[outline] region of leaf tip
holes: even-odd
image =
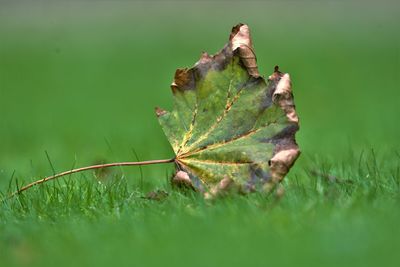
[[[284,73],[284,74],[279,72],[279,74],[280,78],[272,97],[273,101],[281,106],[282,109],[284,110],[289,121],[292,122],[298,123],[299,121],[297,114],[295,110],[295,107],[293,99],[291,84],[291,79],[289,74],[288,73]],[[273,75],[277,74],[275,72]]]
[[[233,27],[229,38],[232,51],[238,51],[239,56],[247,70],[250,75],[256,78],[260,76],[257,65],[256,61],[256,57],[253,46],[249,26],[246,24],[240,23]]]
[[[173,83],[171,84],[171,88],[174,94],[178,91],[188,90],[194,87],[194,82],[193,71],[192,69],[184,68],[180,68],[176,70]]]
[[[158,118],[159,117],[166,114],[167,112],[167,111],[162,109],[159,107],[155,107],[155,111]]]
[[[273,158],[268,162],[270,166],[272,176],[275,181],[278,181],[282,180],[299,156],[301,151],[297,148],[292,148],[290,149],[282,150],[275,154]]]
[[[194,186],[190,178],[188,173],[184,171],[180,170],[176,172],[176,173],[172,180],[172,184],[175,186],[180,187],[194,189]]]

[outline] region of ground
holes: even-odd
[[[226,43],[231,27],[241,21],[251,26],[260,73],[270,76],[275,65],[292,76],[294,95],[301,127],[296,137],[303,154],[283,182],[284,196],[257,194],[245,196],[231,196],[214,202],[206,201],[194,193],[173,190],[168,182],[174,168],[172,164],[111,169],[105,172],[87,172],[34,188],[18,197],[0,204],[0,266],[74,266],[78,265],[117,266],[157,266],[161,265],[226,266],[288,266],[398,266],[400,242],[400,155],[398,113],[400,68],[399,5],[390,1],[378,4],[353,1],[318,2],[313,1],[285,2],[151,2],[83,2],[38,4],[1,2],[0,9],[0,191],[2,195],[27,182],[76,166],[127,160],[143,160],[171,158],[173,153],[155,117],[154,106],[171,109],[172,99],[169,87],[176,68],[193,65],[203,50],[213,54]],[[147,192],[164,189],[169,195],[160,201],[145,198]]]

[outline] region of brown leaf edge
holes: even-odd
[[[282,180],[296,161],[300,154],[299,148],[295,140],[295,134],[299,129],[299,119],[296,112],[291,85],[290,74],[280,72],[278,66],[275,66],[275,72],[267,79],[276,85],[272,97],[273,102],[279,105],[286,114],[287,120],[293,124],[282,134],[286,136],[281,136],[281,142],[276,145],[274,154],[269,163],[272,177],[274,182],[278,182]]]

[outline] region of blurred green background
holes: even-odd
[[[346,163],[348,156],[372,150],[379,155],[379,167],[398,166],[400,99],[400,6],[397,2],[339,1],[117,1],[1,1],[0,6],[0,188],[5,190],[13,171],[19,180],[30,181],[53,173],[45,153],[49,155],[56,171],[102,162],[135,160],[134,149],[142,160],[171,158],[173,153],[154,115],[154,107],[171,108],[172,98],[169,86],[176,68],[194,65],[203,50],[215,54],[227,42],[231,27],[240,22],[250,24],[260,72],[267,77],[276,65],[291,74],[296,105],[301,122],[301,129],[296,136],[303,154],[287,178],[292,178],[317,158],[334,163]],[[9,235],[27,235],[28,245],[40,240],[38,256],[49,249],[53,257],[47,258],[49,264],[58,257],[82,253],[80,263],[84,263],[85,249],[97,256],[96,244],[102,243],[102,235],[108,235],[104,240],[116,245],[108,247],[100,246],[98,253],[98,264],[111,264],[113,255],[120,259],[119,264],[144,266],[143,262],[128,261],[129,248],[147,250],[149,263],[162,264],[170,257],[171,263],[178,263],[181,258],[206,261],[203,266],[220,266],[224,261],[207,261],[207,254],[220,249],[230,265],[245,265],[247,258],[262,257],[262,252],[277,244],[275,263],[286,263],[283,249],[288,245],[290,251],[299,250],[298,262],[314,262],[317,266],[334,264],[334,260],[353,259],[352,267],[357,265],[357,249],[345,246],[349,239],[368,236],[368,242],[379,239],[381,233],[374,227],[382,222],[363,222],[370,214],[366,204],[364,219],[354,218],[349,220],[355,230],[361,224],[360,234],[345,230],[346,226],[335,221],[335,212],[329,214],[328,224],[309,232],[286,228],[279,233],[280,222],[272,226],[278,233],[258,232],[265,221],[270,222],[275,220],[265,214],[252,220],[232,215],[235,227],[230,230],[224,228],[230,221],[219,219],[218,207],[214,209],[210,220],[199,222],[189,215],[181,215],[190,227],[182,231],[171,227],[176,222],[173,216],[159,218],[162,208],[158,207],[148,221],[147,230],[135,230],[130,218],[104,222],[104,229],[73,217],[66,237],[58,232],[46,233],[35,216],[34,223],[22,219],[13,227],[13,220],[3,220],[3,229],[9,229]],[[161,186],[172,172],[173,165],[143,166],[145,190]],[[139,168],[125,168],[113,172],[122,172],[133,186],[138,185],[140,173]],[[307,250],[303,245],[328,248],[313,261],[313,249]],[[235,261],[223,241],[227,236],[239,256]],[[286,223],[296,223],[298,219],[313,224],[315,217],[299,218],[293,215]],[[254,223],[254,231],[240,233],[235,230]],[[58,240],[71,250],[69,254],[51,243]],[[189,254],[179,255],[180,245],[194,248]],[[372,265],[374,247],[368,247],[363,253],[370,256]],[[253,242],[264,247],[249,250],[248,244]],[[400,217],[395,217],[387,224],[398,225]],[[176,214],[179,205],[164,212]],[[325,220],[324,208],[316,218]],[[337,233],[343,231],[343,247]],[[336,244],[333,251],[328,250],[331,241]],[[219,232],[223,228],[221,239],[214,238]],[[331,227],[338,226],[338,232],[330,232]],[[151,258],[152,250],[161,260]],[[157,237],[150,234],[157,227]],[[270,243],[263,245],[264,236]],[[292,211],[283,209],[281,215]]]

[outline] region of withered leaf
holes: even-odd
[[[277,66],[267,81],[259,75],[256,60],[248,25],[240,24],[232,28],[228,44],[213,57],[204,52],[200,59],[192,68],[177,69],[172,87],[174,106],[172,111],[168,112],[158,108],[156,110],[160,123],[175,153],[177,168],[180,175],[191,182],[196,189],[211,196],[232,187],[237,188],[243,192],[270,189],[285,176],[300,154],[294,135],[299,128],[292,94],[289,74],[280,72]]]

